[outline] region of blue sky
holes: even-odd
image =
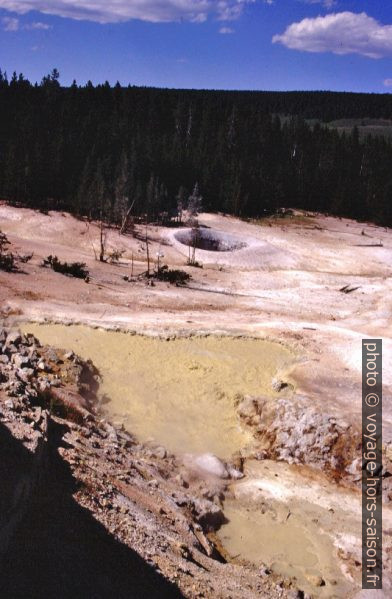
[[[82,85],[89,79],[96,83],[108,80],[113,83],[170,87],[272,90],[317,89],[380,92],[392,92],[392,4],[386,0],[115,0],[0,0],[0,67],[4,70],[22,72],[32,81],[39,80],[55,66],[60,70],[62,84],[67,85],[75,78]]]

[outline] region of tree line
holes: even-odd
[[[220,211],[244,217],[261,216],[283,206],[300,208],[371,221],[392,227],[392,143],[386,138],[369,136],[361,140],[355,127],[349,135],[329,128],[324,123],[341,118],[392,118],[392,95],[321,92],[248,92],[163,89],[90,83],[80,86],[75,82],[69,87],[61,87],[56,68],[38,84],[32,84],[21,74],[10,77],[0,71],[0,198],[42,210],[59,209],[120,224],[131,205],[134,215],[148,215],[150,220],[158,220],[162,214],[172,216],[177,213],[177,206],[186,203],[197,182],[205,210]]]

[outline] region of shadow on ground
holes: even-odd
[[[66,464],[57,451],[49,449],[45,458],[45,474],[33,499],[26,502],[27,508],[4,555],[0,546],[0,597],[7,599],[79,599],[124,598],[173,599],[182,597],[181,593],[142,559],[138,554],[109,535],[104,527],[93,518],[90,512],[83,508],[73,499],[72,494],[76,489],[76,482]],[[18,501],[18,481],[28,478],[34,468],[33,456],[22,444],[13,437],[5,426],[0,423],[0,507],[2,516],[0,523],[4,526],[15,514],[15,501]],[[52,445],[61,438],[62,432],[56,426],[51,435]]]

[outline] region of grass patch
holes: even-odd
[[[249,223],[255,224],[259,226],[263,226],[274,227],[279,226],[283,227],[288,226],[295,226],[307,228],[315,228],[314,218],[313,216],[299,215],[274,215],[259,218],[251,219],[246,219]]]

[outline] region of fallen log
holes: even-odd
[[[347,294],[351,293],[356,290],[360,288],[360,286],[352,287],[349,285],[347,285],[339,289],[340,292]]]

